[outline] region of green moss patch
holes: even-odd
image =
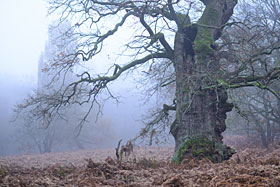
[[[227,160],[236,152],[231,148],[229,147],[220,143],[216,143],[213,141],[207,140],[209,139],[202,137],[198,137],[200,138],[195,138],[187,140],[183,143],[179,147],[175,152],[173,157],[173,161],[179,164],[180,163],[185,159],[193,159],[191,158],[201,159],[206,158],[210,160],[215,163],[225,161],[223,160]]]
[[[197,55],[198,59],[202,59],[207,58],[207,57],[212,55],[214,51],[211,45],[214,45],[214,41],[212,36],[211,33],[211,28],[204,27],[200,26],[202,27],[198,27],[198,34],[196,39],[194,42],[194,46],[195,54]],[[217,19],[219,18],[219,14],[213,7],[209,6],[207,6],[204,13],[198,22],[198,24],[201,24],[207,26],[211,26],[216,25]]]

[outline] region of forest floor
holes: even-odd
[[[70,152],[58,153],[52,153],[37,155],[24,155],[5,157],[0,157],[0,186],[10,187],[17,186],[27,187],[40,186],[73,186],[77,187],[114,186],[146,187],[155,186],[173,187],[190,186],[268,186],[280,186],[280,146],[275,146],[268,149],[263,149],[248,145],[243,141],[242,145],[232,140],[237,140],[242,141],[242,137],[236,137],[232,138],[226,138],[225,141],[237,149],[237,153],[229,160],[222,163],[214,164],[207,160],[189,160],[180,165],[176,165],[170,162],[173,151],[172,147],[136,147],[132,155],[123,159],[122,165],[116,164],[115,149]]]

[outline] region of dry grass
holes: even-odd
[[[11,157],[0,157],[0,186],[101,186],[128,186],[135,187],[139,186],[143,187],[148,186],[212,186],[280,186],[280,148],[275,147],[269,150],[265,150],[258,148],[243,148],[228,161],[218,164],[214,164],[207,160],[188,160],[180,165],[175,165],[169,162],[174,148],[162,147],[164,148],[137,148],[132,156],[125,159],[121,166],[115,162],[114,149],[108,150],[84,151],[64,153],[53,153],[41,155],[26,155]]]

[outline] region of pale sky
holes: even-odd
[[[4,101],[16,97],[11,94],[15,94],[19,95],[15,89],[27,84],[30,88],[30,83],[35,86],[37,83],[37,73],[38,61],[42,52],[44,51],[45,44],[47,40],[48,30],[48,23],[51,23],[51,18],[47,18],[47,9],[45,0],[0,0],[0,49],[0,90],[5,88],[6,92],[0,92],[0,101]],[[107,70],[107,62],[115,63],[112,56],[122,52],[118,46],[119,46],[121,42],[126,41],[127,36],[134,32],[122,28],[116,36],[109,38],[108,42],[104,44],[107,48],[97,59],[93,61],[94,68],[106,72]],[[118,89],[124,92],[131,91],[131,81],[127,81],[124,83],[122,78],[119,79],[119,84],[115,85],[115,91]],[[125,56],[121,62],[125,63],[127,60]]]
[[[29,77],[36,77],[37,67],[37,63],[40,55],[44,48],[45,42],[47,39],[47,29],[48,27],[46,13],[47,15],[47,9],[44,0],[0,0],[0,21],[1,25],[0,30],[0,77],[2,78],[7,76],[16,78]]]

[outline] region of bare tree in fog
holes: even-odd
[[[65,22],[57,27],[53,24],[49,29],[48,36],[49,39],[46,44],[44,52],[41,55],[38,64],[38,83],[36,93],[37,91],[38,97],[42,98],[50,94],[64,86],[66,84],[68,84],[73,81],[74,73],[72,68],[67,71],[71,72],[65,76],[61,76],[59,71],[55,69],[56,64],[60,62],[65,55],[73,53],[77,45],[77,41],[73,37],[73,33],[71,33],[71,26],[70,22]],[[25,113],[22,116],[24,121],[18,129],[17,132],[17,139],[21,146],[20,149],[21,152],[33,152],[37,149],[41,153],[51,152],[55,147],[62,146],[63,142],[73,140],[73,132],[68,131],[71,129],[71,123],[60,120],[56,121],[51,121],[52,119],[47,113],[46,116],[42,121],[33,120],[34,114]],[[47,128],[50,123],[54,123],[54,126]],[[70,110],[70,113],[74,113],[76,111]],[[63,60],[69,60],[68,58]],[[67,128],[63,126],[68,126]]]
[[[278,100],[270,93],[264,90],[254,89],[250,89],[246,88],[234,93],[234,98],[238,105],[242,116],[246,119],[247,125],[243,124],[237,124],[233,120],[232,125],[235,125],[234,129],[236,130],[243,131],[247,132],[249,139],[254,139],[255,143],[261,143],[266,149],[270,145],[274,143],[275,140],[280,140],[280,111],[279,104],[280,100]]]
[[[233,90],[232,95],[232,99],[236,106],[236,112],[245,119],[245,122],[236,120],[236,115],[231,116],[229,119],[233,130],[237,133],[246,133],[251,139],[253,135],[256,141],[257,140],[262,143],[264,147],[268,147],[279,135],[279,109],[278,105],[280,100],[279,95],[279,77],[274,81],[269,81],[268,78],[279,70],[280,55],[279,46],[279,36],[278,32],[280,25],[279,23],[280,7],[279,1],[275,0],[268,0],[264,1],[255,1],[249,2],[243,1],[241,2],[238,10],[239,14],[236,20],[241,19],[247,26],[252,25],[250,28],[242,27],[226,30],[231,34],[231,38],[236,38],[235,41],[241,44],[238,49],[241,59],[245,59],[252,51],[265,54],[250,62],[248,70],[252,77],[255,76],[267,75],[266,79],[257,81],[251,88],[243,88],[239,90]],[[269,51],[265,51],[270,47],[274,47],[276,50]]]
[[[95,124],[95,130],[99,131],[95,134],[92,127],[85,126],[82,136],[76,137],[76,127],[75,120],[77,123],[78,114],[82,112],[84,109],[80,107],[79,108],[69,107],[67,111],[64,111],[64,119],[54,119],[47,111],[44,115],[43,120],[35,120],[33,119],[43,114],[25,112],[21,116],[24,121],[18,128],[16,135],[20,146],[20,153],[29,153],[33,152],[46,153],[56,150],[71,149],[82,149],[86,147],[98,147],[97,143],[101,143],[100,140],[106,147],[106,141],[103,137],[109,137],[114,138],[111,129],[110,123],[103,121],[98,122],[103,124],[101,129],[99,124]],[[55,96],[53,94],[60,90],[65,88],[69,84],[74,81],[75,76],[76,76],[74,68],[67,69],[67,73],[63,73],[56,68],[58,63],[72,61],[66,57],[68,54],[72,54],[76,48],[77,44],[77,40],[74,36],[71,30],[71,22],[66,21],[62,24],[58,25],[52,24],[49,29],[48,36],[49,39],[46,44],[44,52],[41,55],[38,64],[38,83],[36,92],[37,96],[36,99],[43,100]],[[107,128],[108,134],[105,136],[102,132],[102,128]],[[39,106],[38,104],[36,112],[42,112],[40,104]],[[36,97],[30,96],[31,101]],[[78,59],[74,62],[78,64]]]
[[[155,67],[160,68],[159,72],[165,73],[169,64],[174,74],[170,84],[176,82],[176,93],[169,99],[171,103],[163,105],[161,116],[153,121],[152,126],[160,123],[170,111],[177,111],[170,127],[170,133],[174,136],[176,145],[173,160],[180,162],[186,157],[207,157],[216,163],[230,158],[233,153],[232,149],[222,143],[222,134],[225,130],[226,113],[232,110],[233,104],[227,102],[228,96],[227,90],[245,87],[256,87],[268,90],[276,97],[280,96],[270,86],[280,75],[279,63],[270,64],[264,60],[280,48],[279,39],[279,32],[275,32],[275,26],[267,22],[268,27],[264,27],[262,22],[258,22],[254,19],[257,15],[250,12],[240,19],[229,21],[238,0],[196,0],[190,1],[154,0],[142,0],[138,1],[126,0],[121,1],[115,0],[97,1],[49,0],[50,13],[57,12],[61,17],[60,24],[67,19],[71,19],[73,24],[71,28],[74,37],[78,37],[78,45],[75,52],[62,57],[59,62],[51,65],[59,72],[66,74],[70,69],[79,64],[78,59],[91,62],[104,49],[103,44],[110,38],[114,38],[120,29],[125,26],[136,31],[133,38],[123,42],[128,49],[122,54],[129,55],[130,59],[124,62],[120,62],[116,58],[116,63],[112,63],[106,74],[96,74],[86,70],[81,72],[76,80],[56,91],[43,97],[37,95],[28,99],[26,104],[18,106],[18,112],[27,110],[38,119],[47,121],[61,116],[63,112],[73,105],[90,105],[79,125],[82,126],[95,106],[100,106],[100,102],[104,96],[116,99],[110,89],[110,84],[126,73],[138,69],[148,73]],[[266,69],[257,73],[255,69],[263,63],[267,64]],[[142,133],[156,133],[156,128],[150,128]],[[165,77],[162,87],[169,85],[168,79]]]

